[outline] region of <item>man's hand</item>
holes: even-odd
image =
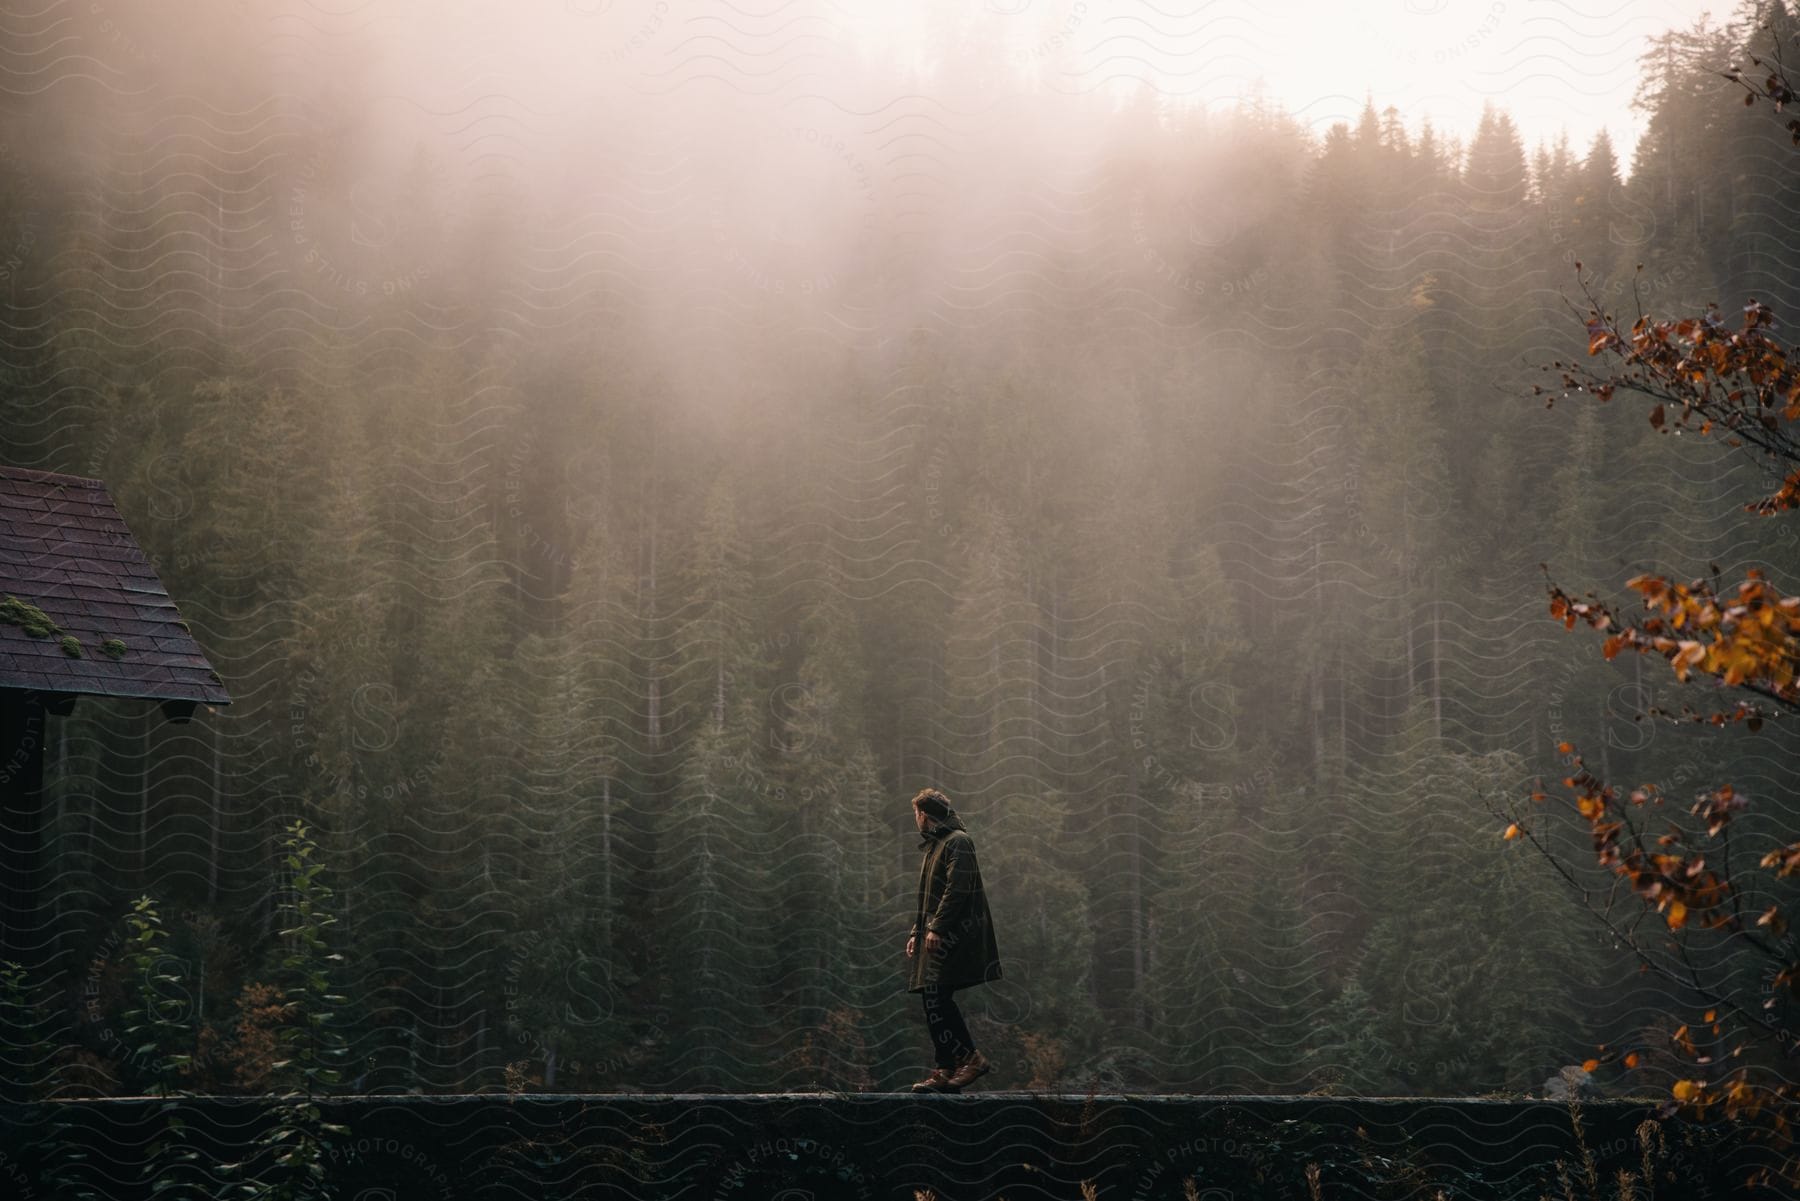
[[[928,931],[925,938],[925,948],[928,953],[936,953],[942,949],[942,940],[939,934],[934,931]]]
[[[916,935],[911,935],[908,940],[905,951],[907,957],[910,958],[914,956],[916,948]]]

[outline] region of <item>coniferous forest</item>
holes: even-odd
[[[1732,781],[1753,800],[1746,846],[1800,820],[1791,732],[1704,729],[1645,717],[1706,688],[1550,619],[1545,580],[1619,599],[1632,575],[1760,568],[1793,586],[1797,527],[1742,510],[1769,480],[1717,439],[1674,440],[1636,409],[1558,390],[1549,364],[1585,356],[1585,288],[1624,319],[1764,302],[1780,323],[1799,315],[1800,152],[1780,119],[1723,76],[1793,24],[1761,4],[1667,32],[1639,62],[1640,142],[1525,143],[1500,94],[1472,129],[1377,105],[1325,125],[1253,96],[1233,106],[1183,106],[1152,90],[1015,89],[982,72],[984,25],[962,29],[930,89],[807,47],[810,15],[741,14],[768,58],[710,59],[664,5],[613,5],[613,47],[563,102],[483,83],[476,58],[437,107],[404,97],[335,11],[246,39],[254,8],[208,0],[176,28],[144,11],[68,5],[8,16],[0,64],[0,463],[103,479],[233,699],[175,726],[148,704],[85,698],[45,745],[51,971],[11,985],[43,1032],[10,1066],[59,1096],[142,1094],[167,1064],[139,1053],[143,979],[157,975],[185,1090],[257,1093],[281,1060],[282,999],[295,996],[293,896],[318,893],[343,1086],[356,1092],[891,1090],[927,1061],[904,958],[920,858],[908,798],[929,784],[948,794],[979,846],[1005,977],[962,998],[1001,1088],[1219,1093],[1524,1094],[1602,1045],[1636,1054],[1594,1073],[1601,1087],[1668,1095],[1673,999],[1589,911],[1610,886],[1578,824],[1543,825],[1573,877],[1501,832],[1535,781],[1566,775],[1570,742],[1609,780]]]

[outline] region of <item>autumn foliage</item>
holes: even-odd
[[[1632,393],[1649,402],[1648,423],[1663,433],[1721,434],[1731,446],[1751,449],[1786,471],[1773,493],[1745,507],[1768,516],[1800,506],[1800,448],[1790,424],[1800,418],[1800,367],[1791,362],[1789,350],[1773,336],[1774,317],[1768,307],[1752,298],[1744,307],[1741,328],[1732,329],[1716,305],[1699,315],[1659,320],[1641,314],[1626,331],[1613,316],[1594,309],[1587,320],[1588,356],[1608,356],[1607,370],[1557,362],[1564,393],[1589,393],[1604,403],[1620,392]],[[1543,396],[1548,391],[1540,384],[1535,392]]]
[[[1665,1112],[1764,1121],[1783,1151],[1780,1170],[1758,1172],[1755,1183],[1800,1182],[1800,1160],[1792,1153],[1794,1110],[1800,1089],[1745,1056],[1753,1041],[1787,1058],[1798,1046],[1791,1019],[1800,1003],[1800,959],[1782,938],[1791,920],[1781,903],[1770,903],[1771,883],[1800,875],[1800,841],[1792,839],[1748,862],[1732,857],[1731,830],[1750,802],[1728,781],[1698,790],[1684,808],[1653,782],[1622,790],[1591,770],[1569,741],[1557,745],[1573,766],[1561,782],[1563,798],[1589,831],[1594,861],[1659,918],[1669,935],[1668,954],[1655,954],[1658,937],[1634,922],[1619,922],[1609,906],[1599,914],[1616,940],[1669,982],[1700,997],[1708,1007],[1694,1024],[1681,1024],[1669,1037],[1670,1049],[1692,1068],[1672,1084]],[[1608,633],[1602,651],[1610,659],[1623,649],[1665,655],[1681,680],[1703,675],[1750,694],[1728,710],[1680,715],[1716,726],[1738,721],[1754,732],[1770,711],[1795,707],[1795,598],[1778,596],[1754,570],[1729,600],[1721,600],[1704,580],[1682,586],[1648,575],[1633,579],[1648,615],[1627,619],[1596,601],[1577,601],[1551,584],[1551,614],[1571,629],[1580,620]],[[1716,957],[1695,953],[1701,939],[1726,942],[1773,965],[1760,1006],[1739,1001]],[[1517,813],[1502,837],[1527,840],[1554,862],[1557,856],[1524,815]],[[1640,1055],[1603,1049],[1604,1058],[1635,1069]],[[1529,799],[1542,806],[1552,795],[1540,784]],[[1704,1046],[1695,1041],[1696,1025],[1712,1036]],[[1727,1037],[1739,1040],[1722,1053],[1718,1049]]]
[[[1670,1048],[1687,1067],[1672,1085],[1666,1111],[1747,1121],[1774,1135],[1782,1151],[1779,1169],[1759,1171],[1755,1183],[1800,1182],[1791,1133],[1798,1091],[1770,1065],[1795,1052],[1793,1017],[1800,999],[1800,959],[1784,936],[1792,917],[1780,902],[1781,882],[1800,874],[1800,838],[1752,858],[1732,854],[1732,830],[1749,808],[1749,799],[1730,782],[1719,782],[1678,803],[1653,782],[1624,789],[1598,776],[1567,741],[1557,747],[1572,766],[1559,794],[1590,834],[1593,861],[1661,922],[1655,928],[1616,919],[1611,905],[1600,915],[1617,941],[1668,982],[1701,999],[1706,1008],[1669,1035]],[[1712,305],[1702,314],[1658,319],[1640,314],[1627,329],[1595,303],[1586,320],[1588,357],[1599,365],[1552,364],[1561,377],[1561,396],[1587,394],[1603,404],[1626,394],[1647,405],[1647,420],[1662,434],[1721,437],[1771,470],[1775,486],[1743,508],[1766,517],[1800,509],[1800,363],[1775,334],[1775,314],[1752,299],[1735,327]],[[1570,630],[1583,624],[1605,635],[1599,650],[1608,661],[1627,651],[1664,658],[1680,682],[1713,682],[1727,700],[1658,717],[1759,732],[1769,720],[1800,710],[1800,596],[1785,594],[1754,566],[1736,583],[1722,582],[1715,566],[1710,577],[1682,581],[1649,573],[1625,582],[1640,603],[1631,610],[1548,583],[1549,615]],[[1729,981],[1719,947],[1770,963],[1760,1002],[1744,1002]],[[1528,816],[1518,812],[1502,837],[1526,840],[1556,863],[1556,854]],[[1781,106],[1793,96],[1778,72],[1764,86],[1738,81]],[[1638,1067],[1639,1053],[1612,1051],[1588,1066],[1615,1059],[1628,1069]],[[1552,795],[1540,784],[1530,796],[1540,806]]]
[[[1659,938],[1601,912],[1615,939],[1665,979],[1704,999],[1705,1010],[1667,1036],[1670,1048],[1686,1066],[1671,1086],[1666,1111],[1746,1122],[1775,1137],[1780,1166],[1755,1173],[1752,1184],[1800,1184],[1792,1134],[1799,1091],[1774,1067],[1800,1049],[1793,1020],[1800,1007],[1800,956],[1786,935],[1791,920],[1782,883],[1800,875],[1800,840],[1792,831],[1754,859],[1733,859],[1731,833],[1751,806],[1742,791],[1727,781],[1697,791],[1684,808],[1652,783],[1621,790],[1592,771],[1567,741],[1557,747],[1573,767],[1562,781],[1563,797],[1587,828],[1595,863],[1661,919],[1669,938],[1655,955]],[[1734,327],[1714,304],[1700,314],[1656,318],[1640,313],[1627,330],[1601,308],[1585,279],[1587,356],[1599,364],[1555,363],[1564,396],[1587,393],[1603,404],[1624,393],[1647,405],[1647,420],[1660,434],[1718,436],[1752,456],[1776,481],[1767,494],[1745,504],[1745,510],[1770,518],[1800,509],[1800,362],[1776,334],[1776,314],[1752,298]],[[1785,595],[1754,566],[1735,585],[1720,582],[1716,566],[1711,577],[1684,581],[1643,573],[1626,582],[1642,603],[1635,613],[1549,584],[1549,614],[1570,630],[1583,623],[1605,635],[1600,651],[1608,661],[1626,651],[1664,657],[1680,682],[1713,681],[1729,700],[1662,717],[1757,732],[1771,719],[1800,710],[1800,596]],[[1744,88],[1746,106],[1766,98],[1779,113],[1796,98],[1776,44],[1774,56],[1722,74]],[[1758,956],[1767,966],[1760,1000],[1743,1001],[1728,979],[1727,959],[1697,954],[1702,945]],[[1525,817],[1518,814],[1503,837],[1525,838],[1556,863],[1556,856]],[[1634,1051],[1616,1056],[1627,1070],[1640,1066]],[[1531,795],[1537,805],[1551,799],[1541,784]],[[1786,124],[1800,146],[1800,119]],[[1760,1058],[1747,1053],[1758,1045],[1775,1056]]]
[[[1626,585],[1642,595],[1645,617],[1622,617],[1601,601],[1575,599],[1558,587],[1551,586],[1551,615],[1572,630],[1581,620],[1607,634],[1601,653],[1610,661],[1623,649],[1660,654],[1670,662],[1678,679],[1686,682],[1693,673],[1715,676],[1727,687],[1742,688],[1765,702],[1800,709],[1795,667],[1800,651],[1800,596],[1782,596],[1758,569],[1751,568],[1732,594],[1719,595],[1710,581],[1701,578],[1684,584],[1650,574],[1635,576]],[[1743,720],[1751,730],[1760,729],[1765,713],[1756,700],[1739,700],[1729,712],[1716,712],[1703,717],[1716,725]]]
[[[1783,59],[1783,49],[1778,38],[1773,43],[1769,57],[1751,56],[1749,68],[1733,68],[1720,73],[1744,89],[1744,105],[1753,106],[1760,100],[1770,101],[1778,114],[1783,112],[1787,105],[1796,101],[1796,92],[1788,77],[1788,69]],[[1800,147],[1800,119],[1788,119],[1785,123],[1795,145]]]

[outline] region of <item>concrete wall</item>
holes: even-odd
[[[759,1201],[914,1200],[914,1189],[931,1189],[943,1200],[1054,1198],[1079,1201],[1083,1180],[1095,1183],[1100,1201],[1180,1200],[1190,1179],[1202,1201],[1310,1197],[1306,1165],[1318,1164],[1321,1198],[1502,1198],[1562,1196],[1553,1173],[1557,1157],[1579,1160],[1567,1107],[1557,1103],[1471,1100],[1068,1096],[980,1093],[963,1096],[860,1095],[505,1096],[338,1098],[323,1104],[324,1117],[351,1130],[326,1162],[340,1201],[487,1198],[755,1199]],[[0,1107],[0,1198],[51,1201],[49,1162],[58,1159],[107,1201],[147,1196],[146,1150],[173,1113],[202,1166],[242,1159],[268,1119],[259,1099],[205,1097],[68,1102]],[[1661,1146],[1654,1197],[1748,1197],[1742,1182],[1765,1153],[1758,1143],[1671,1120],[1649,1126]],[[1602,1191],[1575,1190],[1578,1198],[1615,1198],[1617,1169],[1640,1166],[1639,1126],[1655,1114],[1651,1104],[1609,1101],[1582,1106],[1586,1145],[1596,1153]],[[72,1145],[86,1151],[85,1161],[68,1159]]]

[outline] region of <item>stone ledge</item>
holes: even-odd
[[[1579,1159],[1568,1108],[1560,1102],[1500,1099],[1093,1095],[981,1092],[958,1095],[791,1093],[428,1095],[337,1097],[320,1102],[326,1119],[352,1131],[327,1165],[343,1196],[399,1201],[414,1198],[776,1199],[782,1201],[875,1198],[913,1201],[915,1189],[930,1189],[942,1200],[1080,1198],[1082,1181],[1094,1183],[1101,1201],[1181,1201],[1187,1179],[1203,1201],[1309,1197],[1306,1166],[1318,1164],[1323,1198],[1379,1197],[1531,1199],[1555,1193],[1554,1161]],[[122,1098],[0,1106],[0,1182],[18,1183],[40,1173],[57,1124],[87,1153],[88,1184],[107,1200],[145,1197],[144,1160],[169,1108],[186,1122],[191,1143],[208,1163],[242,1159],[266,1121],[263,1098],[204,1096],[174,1099]],[[1742,1182],[1766,1156],[1759,1144],[1673,1120],[1651,1126],[1666,1141],[1654,1196],[1749,1197]],[[1655,1115],[1653,1101],[1583,1102],[1580,1118],[1607,1197],[1619,1168],[1639,1168],[1638,1126]],[[19,1198],[50,1197],[42,1188]]]

